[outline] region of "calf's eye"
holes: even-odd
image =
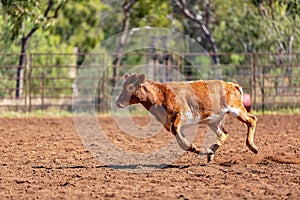
[[[127,90],[131,92],[134,90],[134,87],[130,85],[130,86],[127,87]]]

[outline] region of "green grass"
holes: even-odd
[[[281,115],[279,114],[283,115],[287,115],[300,114],[300,108],[281,108],[283,109],[273,110],[264,110],[266,111],[259,110],[251,111],[252,114],[257,115]]]
[[[17,111],[0,111],[0,117],[21,118],[40,117],[72,117],[73,115],[73,113],[68,111],[64,111],[55,109],[50,109],[48,110],[36,110],[31,112]]]

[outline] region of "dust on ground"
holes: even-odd
[[[226,121],[230,136],[225,143],[218,151],[215,157],[215,161],[207,164],[205,159],[191,153],[186,152],[175,162],[163,168],[150,173],[130,173],[108,167],[102,164],[89,153],[82,143],[74,125],[73,118],[0,118],[0,199],[7,199],[142,199],[292,199],[300,199],[300,115],[268,115],[259,117],[255,137],[255,142],[259,149],[259,154],[255,155],[247,149],[245,144],[246,134],[246,127],[235,119],[228,118]],[[135,151],[146,150],[154,147],[149,144],[154,143],[159,147],[162,142],[173,138],[172,134],[167,132],[157,135],[146,142],[131,139],[122,133],[114,123],[113,119],[106,117],[104,126],[109,130],[109,136],[113,143]],[[140,116],[133,119],[142,125],[146,120]],[[195,144],[201,144],[201,134],[195,138]]]

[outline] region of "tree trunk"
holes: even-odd
[[[15,95],[17,99],[18,98],[22,97],[23,81],[23,68],[27,66],[23,66],[25,63],[26,53],[26,49],[28,45],[29,41],[33,34],[37,31],[39,27],[37,26],[33,27],[30,31],[26,36],[25,38],[24,33],[24,27],[22,24],[22,31],[23,31],[21,43],[21,53],[19,59],[19,65],[17,70],[16,85],[16,91]],[[62,7],[63,3],[59,4],[54,11],[54,12],[53,16],[49,16],[49,13],[54,4],[54,2],[53,0],[49,0],[48,3],[48,5],[45,11],[44,16],[48,20],[53,19],[58,17],[58,12],[61,7]]]
[[[290,90],[293,86],[292,73],[293,75],[293,57],[292,52],[293,54],[292,50],[293,42],[294,38],[292,34],[289,38],[288,45],[288,62],[287,73],[289,84],[289,88]]]
[[[186,0],[178,1],[180,0],[174,0],[176,5],[185,16],[194,22],[199,25],[206,37],[210,43],[212,48],[213,54],[212,59],[213,57],[214,64],[217,64],[218,66],[219,62],[218,49],[216,44],[210,32],[206,26],[201,21],[197,19],[195,15],[192,14],[189,10],[187,6]]]
[[[130,23],[130,11],[132,7],[137,1],[138,0],[126,0],[122,7],[124,14],[124,18],[122,30],[121,36],[119,42],[119,46],[117,52],[115,63],[116,63],[113,72],[113,77],[114,77],[113,81],[113,85],[116,84],[119,74],[119,68],[121,64],[121,59],[120,57],[127,38],[127,33],[129,29]]]
[[[21,53],[19,59],[19,65],[17,70],[16,85],[16,98],[18,98],[22,97],[23,81],[23,68],[26,66],[22,66],[25,64],[26,53],[26,49],[28,45],[28,43],[33,34],[38,28],[39,27],[35,27],[31,29],[31,30],[25,38],[23,35],[21,42],[22,40],[21,49]]]
[[[17,71],[16,84],[16,94],[15,92],[16,98],[18,98],[22,97],[23,85],[23,70],[25,62],[26,52],[26,45],[27,41],[26,38],[22,38],[21,50],[20,54],[18,67]]]

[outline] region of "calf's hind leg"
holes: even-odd
[[[249,113],[243,113],[240,120],[245,121],[244,123],[246,123],[248,127],[248,130],[246,142],[247,147],[254,153],[256,154],[258,153],[258,149],[254,143],[254,134],[256,126],[257,118]]]
[[[249,113],[244,109],[245,110],[241,110],[239,114],[237,116],[235,112],[234,114],[232,115],[236,117],[236,118],[247,125],[248,129],[247,135],[246,142],[247,147],[254,153],[256,154],[258,153],[258,149],[254,143],[254,134],[256,126],[257,118],[253,115]]]

